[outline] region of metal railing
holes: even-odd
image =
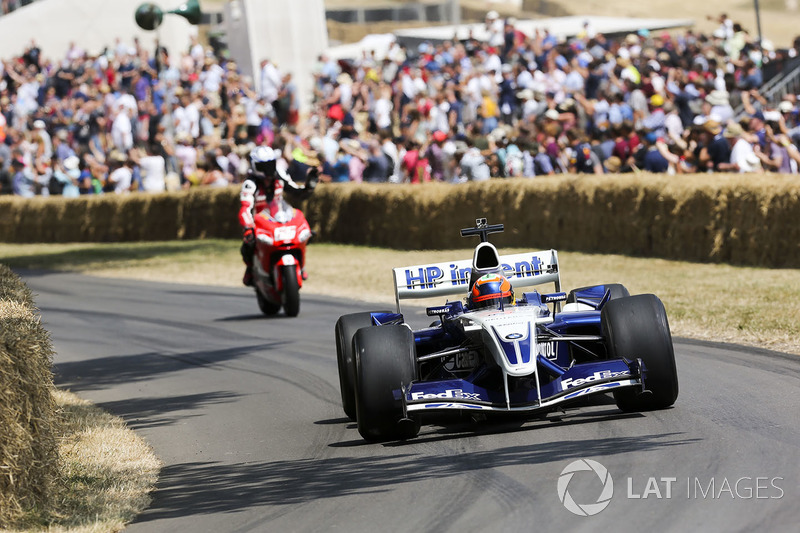
[[[760,92],[765,99],[772,104],[779,102],[786,94],[796,94],[800,93],[800,65],[776,78],[780,78],[774,83],[764,87]]]
[[[771,106],[776,106],[783,98],[786,94],[800,94],[800,63],[795,62],[794,64],[779,74],[774,76],[759,88],[759,92]],[[734,110],[734,116],[740,118],[745,114],[743,104],[739,104]]]

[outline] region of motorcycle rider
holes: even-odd
[[[280,152],[267,146],[258,146],[249,153],[250,168],[241,188],[240,197],[239,222],[243,229],[243,243],[241,249],[241,254],[246,266],[243,281],[244,285],[253,286],[253,274],[252,270],[256,239],[255,226],[255,216],[269,208],[272,215],[279,209],[283,199],[284,186],[288,186],[291,190],[311,192],[316,184],[317,168],[310,169],[305,186],[298,185],[293,179],[277,166],[277,162]]]

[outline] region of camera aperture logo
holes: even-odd
[[[579,459],[566,466],[562,471],[558,479],[557,488],[559,499],[568,511],[580,516],[593,516],[604,510],[609,504],[613,495],[613,480],[607,469],[599,462],[589,459]],[[577,472],[594,472],[602,485],[602,489],[595,503],[577,503],[573,498],[568,489],[573,477]]]

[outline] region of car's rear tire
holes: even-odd
[[[373,325],[370,311],[340,316],[335,327],[335,339],[337,354],[337,361],[342,402],[342,406],[345,413],[351,420],[356,420],[355,392],[354,388],[355,376],[355,360],[353,352],[353,337],[359,329]]]
[[[276,314],[281,308],[281,304],[271,302],[264,297],[258,289],[256,289],[256,293],[257,301],[259,308],[264,315],[271,316]]]
[[[404,419],[401,387],[408,387],[416,377],[416,360],[414,338],[412,331],[404,325],[387,325],[379,327],[359,329],[353,339],[356,367],[355,393],[358,429],[363,438],[369,441],[377,441],[414,438],[418,433],[420,425],[418,420]]]
[[[601,311],[601,322],[609,358],[641,359],[645,366],[645,375],[644,384],[649,393],[643,395],[638,387],[632,387],[613,392],[617,406],[624,411],[641,411],[667,408],[676,402],[679,390],[673,345],[665,309],[660,299],[653,294],[643,294],[609,301]]]
[[[608,284],[582,287],[571,290],[568,294],[566,303],[577,303],[577,293],[589,289],[602,286],[604,291],[609,290],[611,291],[610,300],[612,300],[631,296],[628,290],[624,285],[617,283],[610,283]],[[603,294],[599,294],[599,298],[602,298]]]

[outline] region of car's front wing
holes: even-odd
[[[397,392],[403,399],[406,412],[415,412],[445,410],[472,410],[504,412],[530,412],[549,409],[559,404],[579,397],[609,392],[617,388],[637,386],[644,390],[645,372],[641,360],[628,361],[624,359],[578,364],[564,370],[539,357],[547,371],[559,375],[546,383],[541,383],[539,371],[524,379],[514,378],[513,386],[509,386],[509,377],[505,376],[504,390],[489,390],[474,384],[467,379],[456,379],[439,381],[415,382]]]

